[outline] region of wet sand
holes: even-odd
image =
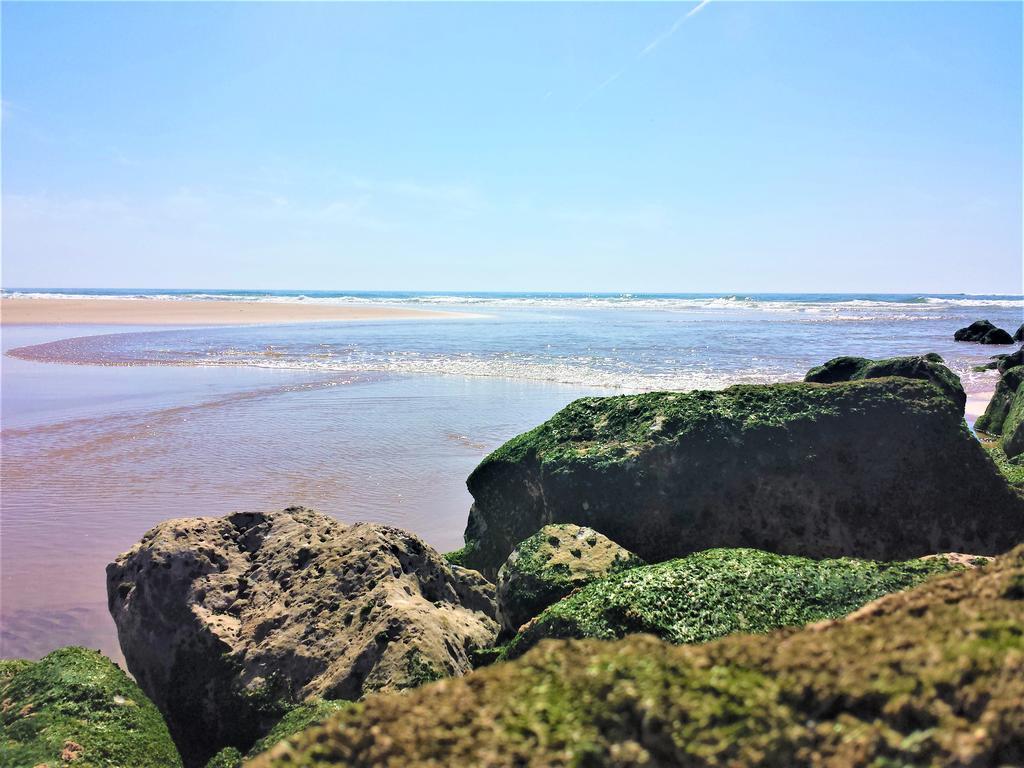
[[[965,417],[969,424],[973,424],[985,411],[994,393],[994,389],[976,392],[968,393],[965,409]]]
[[[383,306],[341,305],[234,301],[135,299],[68,299],[14,298],[0,300],[0,322],[3,326],[72,324],[87,325],[229,325],[275,323],[302,323],[322,321],[365,321],[407,319],[444,319],[474,317],[471,313]]]

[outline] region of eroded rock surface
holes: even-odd
[[[574,590],[604,576],[643,564],[642,560],[610,539],[590,528],[569,524],[548,525],[518,545],[499,570],[497,582],[497,596],[499,617],[506,631],[513,632],[549,606]]]
[[[450,565],[416,536],[389,526],[366,524],[344,525],[326,515],[300,507],[279,512],[234,514],[221,518],[190,518],[163,522],[107,568],[108,601],[130,671],[164,714],[187,764],[200,764],[226,745],[244,752],[294,704],[313,696],[331,699],[355,699],[370,691],[410,688],[429,680],[469,672],[472,651],[492,644],[497,632],[493,587],[476,572]]]
[[[944,550],[996,554],[1024,539],[1024,499],[1004,478],[964,423],[961,407],[932,382],[895,377],[829,384],[804,383],[733,387],[719,392],[658,393],[577,400],[537,428],[510,441],[486,458],[466,481],[474,499],[460,557],[469,566],[494,574],[517,543],[547,524],[569,522],[594,528],[651,563],[714,547],[746,547],[818,558],[848,556],[880,560],[902,560]]]

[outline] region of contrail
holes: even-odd
[[[686,21],[705,7],[712,0],[701,0],[698,4],[676,20],[670,27],[647,44],[636,56],[637,61],[652,53],[664,42],[673,36]],[[620,78],[631,65],[627,64],[605,80],[584,97],[577,107],[578,108],[584,105],[606,87]]]

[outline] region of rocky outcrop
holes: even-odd
[[[733,387],[719,392],[660,393],[576,400],[541,426],[506,443],[479,465],[466,482],[474,499],[465,535],[464,563],[493,575],[517,543],[547,524],[570,522],[595,528],[651,563],[714,547],[748,547],[817,558],[845,556],[894,561],[951,549],[992,555],[1024,539],[1024,498],[1010,487],[964,424],[961,408],[933,383],[895,377],[830,384],[804,383]]]
[[[68,647],[54,651],[39,661],[0,661],[0,764],[14,768],[75,765],[80,766],[130,766],[134,768],[172,768],[182,764],[166,725],[157,709],[132,680],[110,660],[98,652],[78,647]]]
[[[635,568],[594,582],[559,601],[524,626],[503,652],[505,658],[516,658],[545,638],[576,638],[617,639],[633,633],[649,633],[676,644],[705,642],[734,632],[763,633],[786,626],[799,626],[824,619],[838,618],[883,595],[915,586],[931,576],[964,566],[943,557],[888,563],[849,559],[814,560],[747,549],[720,549],[706,551],[662,563]]]
[[[989,566],[934,578],[915,589],[881,598],[844,619],[761,636],[735,635],[702,645],[674,646],[642,634],[611,643],[592,641],[547,641],[516,661],[490,667],[465,678],[443,681],[400,696],[372,696],[358,710],[342,713],[276,747],[254,761],[250,768],[312,768],[328,764],[350,766],[621,766],[762,766],[769,768],[816,765],[1010,766],[1024,764],[1024,633],[1024,550],[1022,546]]]
[[[222,518],[191,518],[163,522],[107,568],[108,601],[128,667],[165,716],[187,765],[200,765],[226,745],[244,752],[295,704],[313,696],[353,700],[370,691],[410,688],[428,680],[469,672],[472,651],[492,643],[497,633],[493,587],[475,572],[452,566],[417,537],[392,527],[366,524],[344,525],[321,513],[294,507],[281,512],[233,514]]]
[[[548,525],[517,546],[499,570],[497,581],[497,597],[499,618],[505,630],[514,633],[523,624],[572,591],[602,577],[644,563],[640,559],[605,536],[592,529],[571,524]]]
[[[1006,331],[997,327],[987,320],[979,320],[967,327],[957,330],[954,334],[954,341],[975,342],[986,344],[1012,344],[1015,339]]]
[[[901,357],[878,360],[847,356],[835,358],[810,370],[803,381],[817,383],[835,383],[839,382],[881,378],[895,376],[930,381],[946,393],[962,410],[966,403],[966,394],[958,376],[946,367],[942,357],[935,353],[928,353],[924,355]]]
[[[1019,342],[1024,342],[1024,324],[1021,324],[1013,335],[1013,340]]]

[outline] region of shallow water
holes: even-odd
[[[450,297],[447,304],[417,294],[411,301],[483,312],[488,317],[459,320],[168,330],[81,327],[7,328],[3,337],[0,643],[2,656],[39,656],[61,645],[80,642],[120,657],[105,603],[104,566],[155,523],[173,517],[310,504],[347,521],[372,520],[412,529],[442,551],[459,547],[470,500],[463,481],[480,459],[505,440],[539,423],[576,396],[657,388],[720,387],[732,383],[799,379],[808,368],[840,353],[880,357],[937,350],[976,392],[994,386],[995,373],[970,373],[970,367],[1007,348],[952,343],[952,331],[981,315],[1013,331],[1021,321],[1021,299],[880,300],[850,297],[846,301],[708,298]],[[366,301],[405,302],[392,294]]]

